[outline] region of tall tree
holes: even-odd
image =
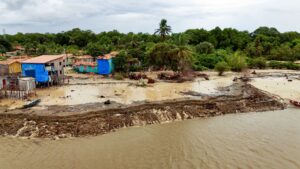
[[[163,42],[166,38],[171,32],[172,31],[171,26],[167,25],[167,21],[166,19],[162,19],[159,25],[159,27],[155,32],[155,34],[159,34],[161,38],[162,41],[163,39]]]

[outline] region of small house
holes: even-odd
[[[0,61],[0,74],[1,76],[10,75],[16,75],[21,74],[22,70],[21,68],[21,64],[19,60],[15,59],[11,59],[4,61]]]
[[[21,69],[21,64],[20,62],[24,59],[9,59],[5,61],[0,61],[0,87],[1,89],[4,88],[11,86],[16,86],[17,84],[17,79],[21,74],[22,70]]]
[[[108,54],[107,55],[98,57],[97,60],[98,74],[103,75],[108,75],[112,73],[113,71],[112,55]]]
[[[76,64],[75,62],[73,69],[74,67],[74,70],[80,73],[93,73],[97,74],[98,72],[98,71],[97,67],[96,62],[77,62]]]
[[[59,84],[63,82],[64,78],[64,67],[66,64],[65,55],[43,55],[41,56],[32,58],[21,62],[22,64],[22,76],[25,77],[31,77],[35,78],[36,82],[42,84]]]
[[[19,86],[20,90],[28,92],[33,91],[36,87],[35,79],[31,77],[25,77],[23,78],[19,78]]]

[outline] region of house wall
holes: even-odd
[[[3,82],[4,79],[6,83],[6,86],[9,86],[9,81],[7,77],[5,76],[0,76],[0,89],[2,89],[4,87]]]
[[[0,76],[8,75],[9,73],[9,69],[8,65],[2,65],[1,63],[0,68]]]
[[[98,69],[97,66],[82,65],[79,65],[74,67],[75,71],[82,73],[98,73]]]
[[[66,64],[66,62],[65,58],[60,58],[62,59],[59,59],[52,61],[48,63],[47,64],[47,65],[51,65],[51,71],[57,71],[57,77],[56,75],[52,75],[51,81],[53,81],[57,82],[62,83],[64,79],[64,68]]]
[[[38,83],[44,82],[48,82],[49,80],[48,72],[45,68],[45,65],[43,64],[37,64],[23,63],[22,66],[22,76],[27,77],[31,77],[35,78],[36,82],[40,82]]]
[[[99,59],[97,60],[98,74],[105,75],[111,74],[113,70],[113,68],[112,59],[107,60],[105,59]]]
[[[33,78],[20,78],[19,80],[19,84],[20,90],[27,91],[32,91],[36,88],[35,79]]]
[[[9,68],[9,74],[17,74],[22,72],[22,68],[21,63],[17,62],[15,62],[13,63],[8,66]]]

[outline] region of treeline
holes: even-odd
[[[35,56],[45,54],[59,54],[64,52],[76,55],[88,54],[96,57],[114,51],[120,51],[119,55],[114,61],[117,70],[124,71],[132,71],[139,70],[151,67],[154,69],[166,69],[181,70],[193,68],[195,70],[212,69],[216,67],[227,67],[233,70],[239,71],[245,67],[252,67],[265,68],[268,60],[287,61],[291,64],[296,60],[300,60],[300,34],[297,32],[288,32],[280,33],[276,28],[262,27],[258,28],[253,32],[241,31],[231,28],[222,29],[218,27],[211,30],[199,29],[191,29],[181,33],[171,33],[171,27],[167,25],[167,20],[162,20],[154,34],[144,33],[121,33],[117,31],[104,32],[97,34],[88,30],[81,30],[77,28],[66,32],[40,34],[42,33],[18,33],[14,35],[10,35],[0,36],[0,54],[13,50],[13,46],[18,45],[22,45],[25,49],[26,54]],[[298,70],[298,67],[293,68]],[[273,67],[275,62],[273,61]]]

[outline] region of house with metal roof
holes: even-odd
[[[36,82],[39,84],[48,84],[46,85],[53,84],[59,84],[63,82],[64,78],[64,67],[66,64],[66,60],[65,55],[44,55],[36,57],[20,62],[22,63],[22,76],[25,77],[31,77],[35,78]]]
[[[22,57],[18,58],[11,58],[4,61],[0,61],[0,89],[10,86],[17,86],[17,82],[19,77],[20,76],[22,71],[21,66],[21,61],[23,61],[27,59],[28,58]]]

